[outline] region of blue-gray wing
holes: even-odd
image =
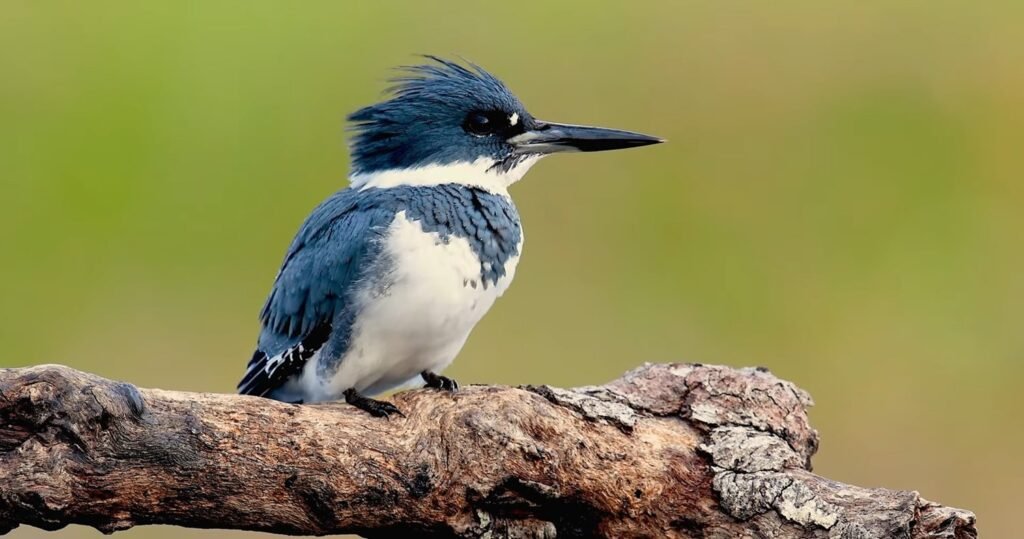
[[[256,350],[238,387],[238,393],[265,396],[301,372],[307,360],[329,343],[333,346],[344,346],[355,317],[353,299],[357,286],[372,269],[381,248],[382,235],[394,216],[393,212],[381,207],[355,190],[347,189],[337,193],[317,207],[303,225],[289,248],[279,274],[260,314],[262,329]]]

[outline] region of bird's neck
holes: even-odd
[[[395,187],[402,186],[428,186],[454,183],[483,189],[496,194],[507,195],[508,187],[519,180],[540,157],[531,156],[520,160],[513,166],[506,170],[500,166],[495,166],[497,161],[487,158],[480,158],[471,162],[461,162],[446,164],[433,164],[408,168],[388,169],[352,174],[349,178],[351,187],[358,189]]]

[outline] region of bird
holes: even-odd
[[[473,329],[512,282],[523,247],[524,234],[519,214],[507,190],[541,158],[559,152],[589,152],[638,147],[665,142],[660,138],[629,131],[550,122],[535,118],[501,80],[472,62],[426,55],[421,64],[402,67],[381,101],[349,114],[351,168],[348,186],[329,196],[308,215],[290,244],[259,316],[261,327],[256,347],[237,392],[297,404],[343,400],[377,418],[403,414],[393,403],[371,397],[391,389],[422,386],[447,391],[458,390],[458,382],[440,374],[457,356]]]

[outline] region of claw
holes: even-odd
[[[423,371],[421,375],[425,382],[427,387],[452,392],[458,391],[459,385],[454,379],[439,375],[429,371]]]
[[[392,403],[385,401],[377,400],[365,397],[359,394],[354,388],[349,388],[344,394],[347,403],[366,412],[375,417],[382,417],[390,419],[391,414],[400,416],[404,418],[404,414]]]

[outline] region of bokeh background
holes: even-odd
[[[599,384],[644,361],[685,361],[766,366],[810,391],[817,402],[812,418],[823,439],[815,471],[858,485],[920,490],[929,499],[976,510],[984,537],[1013,537],[1024,475],[1021,384],[1024,367],[1024,3],[920,1],[812,2],[479,3],[303,2],[46,2],[2,0],[0,18],[0,366],[58,362],[144,386],[230,393],[244,368],[257,332],[256,316],[290,238],[313,205],[346,183],[345,113],[379,98],[391,66],[417,61],[413,53],[462,54],[504,78],[539,118],[611,126],[659,134],[671,143],[642,150],[549,158],[513,189],[529,237],[515,285],[482,322],[449,372],[463,382]],[[247,534],[150,527],[119,534],[129,538],[223,537]],[[57,537],[98,537],[92,529],[71,527]],[[12,535],[27,539],[43,533],[22,527]]]

